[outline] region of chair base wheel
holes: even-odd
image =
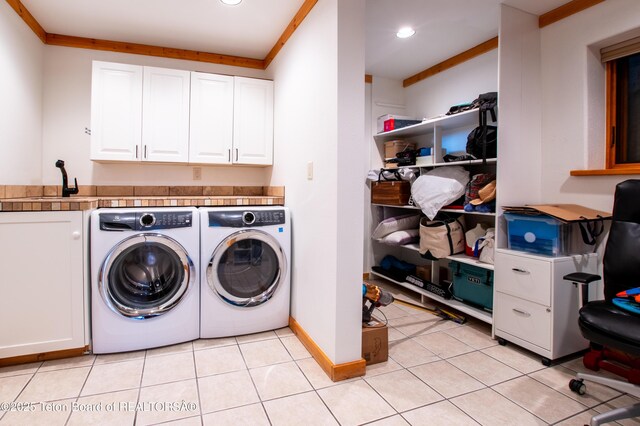
[[[583,382],[583,379],[571,379],[569,383],[569,387],[571,391],[580,395],[584,395],[586,392],[586,386]]]
[[[506,346],[508,342],[503,338],[498,338],[498,341],[499,345],[504,346]]]

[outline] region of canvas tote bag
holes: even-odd
[[[435,220],[431,221],[426,218],[422,218],[420,224],[420,239],[419,252],[423,257],[434,260],[444,258],[447,256],[464,252],[465,246],[464,228],[461,219],[448,218],[443,220]]]

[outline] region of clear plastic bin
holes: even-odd
[[[543,255],[556,257],[566,255],[569,248],[569,226],[558,220],[548,215],[539,215],[535,216],[510,213],[505,213],[504,215],[507,221],[508,237],[508,248],[514,250],[523,251]]]

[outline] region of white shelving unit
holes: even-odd
[[[372,271],[371,274],[375,276],[386,280],[420,294],[425,297],[455,309],[458,311],[487,323],[492,324],[493,320],[491,313],[470,306],[454,299],[445,299],[433,293],[429,292],[407,282],[402,282],[394,280],[376,272]]]
[[[451,130],[467,126],[469,123],[478,121],[478,110],[474,109],[457,114],[448,116],[443,116],[427,119],[421,123],[374,135],[375,142],[384,142],[394,140],[400,138],[408,138],[425,135],[436,132],[438,129],[443,130]]]
[[[466,168],[471,167],[474,172],[481,172],[490,171],[495,173],[497,158],[489,158],[485,160],[469,160],[453,162],[444,162],[442,156],[442,139],[448,133],[463,133],[467,130],[477,126],[479,110],[475,109],[451,116],[446,116],[430,119],[418,124],[387,132],[373,135],[375,142],[379,145],[392,140],[403,139],[416,142],[418,147],[431,147],[434,160],[433,164],[405,166],[398,167],[414,169],[420,172],[437,167],[462,166]],[[449,261],[454,261],[493,271],[494,265],[480,262],[475,258],[462,254],[452,255],[438,261],[433,261],[422,258],[418,255],[419,244],[410,244],[402,246],[385,245],[379,241],[374,240],[373,250],[375,258],[380,258],[387,254],[393,254],[406,259],[411,258],[414,263],[426,264],[431,262],[432,269],[431,282],[440,282],[439,270]],[[428,303],[428,299],[457,310],[464,314],[493,325],[493,318],[492,313],[477,307],[469,305],[455,299],[446,299],[407,282],[401,282],[387,277],[375,271],[371,271],[372,275],[381,278],[422,295],[423,302]],[[467,224],[483,223],[495,228],[496,213],[466,212],[460,209],[442,209],[441,212],[464,215]],[[373,213],[373,217],[384,218],[401,214],[402,210],[415,211],[420,211],[420,207],[409,205],[402,206],[379,204],[371,204],[378,211]]]

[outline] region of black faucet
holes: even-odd
[[[64,167],[65,164],[63,160],[57,160],[55,166],[61,169],[62,176],[63,180],[62,187],[62,197],[68,197],[73,194],[77,194],[79,190],[76,177],[74,180],[74,188],[68,188],[68,180],[66,171]]]

